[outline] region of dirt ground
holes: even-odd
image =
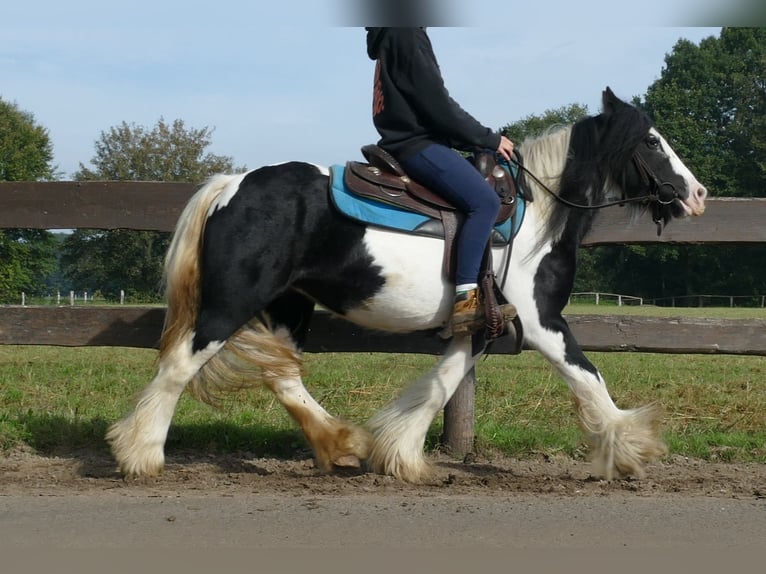
[[[112,459],[106,452],[81,452],[62,458],[40,456],[29,452],[17,451],[0,456],[0,495],[37,495],[96,494],[100,492],[151,493],[164,494],[202,492],[230,495],[244,494],[359,495],[401,495],[436,496],[451,495],[468,496],[553,495],[566,498],[622,492],[637,496],[698,496],[766,500],[766,464],[742,464],[709,462],[676,456],[650,466],[644,479],[629,478],[608,482],[591,477],[588,463],[564,457],[541,456],[533,458],[517,459],[496,455],[469,455],[463,462],[444,455],[432,455],[433,476],[427,483],[419,485],[405,484],[390,477],[359,471],[325,474],[318,471],[308,453],[286,460],[271,458],[252,458],[246,454],[208,455],[196,453],[172,453],[168,455],[164,473],[158,478],[126,480],[119,475]]]
[[[162,477],[127,481],[119,475],[107,451],[82,452],[56,457],[20,451],[0,456],[0,552],[3,568],[16,563],[9,571],[112,572],[116,564],[128,571],[156,571],[156,559],[172,556],[173,571],[179,571],[179,557],[185,560],[183,572],[252,571],[295,572],[320,565],[334,573],[366,571],[413,571],[413,559],[426,565],[419,570],[445,572],[508,571],[510,556],[517,571],[572,571],[573,561],[579,560],[578,571],[668,571],[668,562],[697,558],[697,566],[682,571],[717,572],[749,562],[766,548],[766,465],[714,463],[677,457],[650,466],[647,478],[603,481],[590,476],[588,463],[563,457],[512,458],[486,455],[456,461],[444,455],[433,455],[433,479],[415,486],[363,471],[328,475],[317,472],[309,453],[297,453],[291,459],[257,458],[246,454],[211,455],[171,452]],[[87,569],[82,559],[94,560]]]

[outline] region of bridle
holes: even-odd
[[[644,159],[638,152],[634,152],[632,159],[644,185],[649,189],[646,194],[641,196],[616,200],[593,205],[579,204],[561,197],[540,180],[537,176],[524,166],[521,156],[515,149],[511,161],[515,165],[557,201],[570,208],[588,210],[596,210],[618,205],[623,205],[627,203],[642,203],[652,208],[652,220],[657,226],[657,236],[661,234],[663,225],[666,220],[667,207],[680,197],[674,185],[670,182],[660,180]]]

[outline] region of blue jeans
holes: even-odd
[[[478,283],[483,255],[500,208],[500,199],[495,191],[472,165],[455,151],[445,146],[432,144],[420,152],[400,163],[409,176],[435,193],[445,198],[464,213],[466,217],[457,239],[456,252],[456,284]]]

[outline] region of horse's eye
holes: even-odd
[[[647,147],[648,147],[653,150],[655,150],[659,149],[660,145],[660,140],[657,136],[651,135],[649,135],[646,140]]]

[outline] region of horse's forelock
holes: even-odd
[[[636,148],[646,136],[652,126],[652,122],[644,112],[628,104],[624,104],[606,116],[607,126],[602,139],[602,146],[606,153],[608,159],[614,168],[622,170],[633,155]]]

